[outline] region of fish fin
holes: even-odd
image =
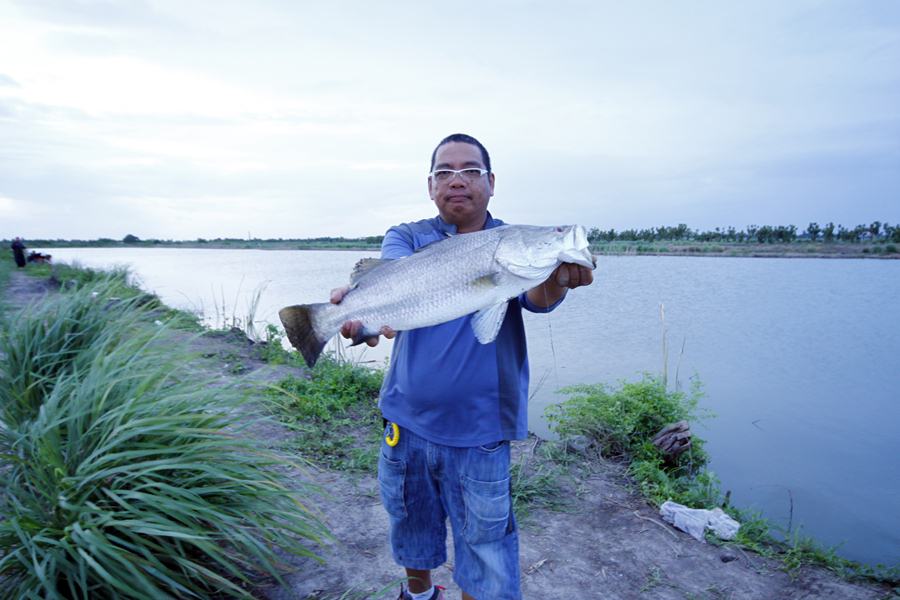
[[[474,333],[478,341],[482,344],[486,344],[492,342],[497,337],[506,313],[508,305],[508,301],[504,301],[481,310],[476,313],[472,318],[471,322]]]
[[[351,274],[350,279],[351,287],[355,287],[358,283],[359,279],[376,268],[389,261],[384,259],[370,258],[364,258],[357,262]]]
[[[315,323],[315,313],[322,304],[313,304],[311,305],[296,305],[283,308],[278,313],[286,332],[289,341],[302,355],[308,366],[312,369],[330,337],[325,337],[316,330]]]

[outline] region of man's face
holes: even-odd
[[[437,206],[440,216],[448,223],[457,225],[461,233],[479,230],[483,227],[489,200],[493,194],[494,184],[494,173],[489,173],[471,182],[460,175],[454,175],[449,181],[443,182],[434,181],[430,175],[428,181],[429,194]],[[433,170],[446,169],[459,170],[467,168],[485,168],[479,148],[474,145],[462,142],[450,142],[439,147],[436,153]]]

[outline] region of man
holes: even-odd
[[[20,237],[16,237],[11,244],[11,249],[13,250],[14,258],[17,267],[22,268],[26,267],[26,260],[24,252],[26,248],[23,241]]]
[[[547,313],[559,304],[569,289],[593,283],[592,270],[573,264],[563,264],[541,285],[512,300],[496,341],[480,345],[472,334],[470,315],[450,322],[397,333],[391,363],[381,391],[380,406],[384,418],[398,427],[396,436],[392,424],[385,429],[394,446],[383,441],[379,461],[379,479],[383,504],[390,517],[390,535],[394,559],[407,570],[409,591],[401,590],[400,600],[435,600],[443,598],[442,588],[432,586],[431,570],[446,562],[446,518],[452,524],[455,555],[454,579],[463,591],[462,599],[501,600],[520,598],[517,528],[511,506],[509,468],[509,440],[527,437],[528,364],[521,309]],[[393,227],[386,233],[382,246],[383,259],[399,259],[432,242],[504,224],[486,210],[496,182],[487,150],[476,138],[463,134],[454,134],[441,141],[433,152],[427,189],[440,214],[435,218]],[[341,334],[350,338],[359,331],[360,322],[347,322]],[[332,301],[338,303],[347,289],[333,291]],[[381,333],[391,339],[396,333],[385,327]],[[378,337],[368,339],[369,346],[377,344]]]

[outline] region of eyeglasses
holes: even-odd
[[[430,175],[435,181],[444,183],[452,180],[454,176],[458,174],[463,179],[467,181],[475,181],[489,172],[488,170],[480,168],[466,168],[461,170],[441,169],[432,171]]]

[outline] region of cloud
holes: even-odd
[[[884,211],[883,220],[896,221],[897,207],[877,200],[896,193],[899,185],[886,169],[895,159],[900,130],[900,75],[892,66],[900,60],[900,8],[859,11],[833,5],[764,2],[751,6],[717,5],[701,11],[661,4],[652,18],[627,5],[566,2],[554,6],[489,4],[466,27],[466,44],[447,44],[460,34],[444,8],[425,3],[400,6],[268,2],[207,6],[160,0],[149,3],[45,2],[0,5],[0,53],[4,58],[0,95],[0,178],[9,197],[37,199],[56,210],[33,225],[71,236],[74,228],[117,238],[140,224],[139,237],[246,235],[245,224],[264,237],[379,234],[398,220],[420,219],[435,212],[424,189],[432,144],[453,130],[473,133],[490,148],[499,183],[492,206],[497,215],[515,222],[576,222],[625,228],[685,221],[693,226],[724,225],[730,219],[804,218],[819,205],[848,214]]]
[[[13,214],[15,210],[16,202],[12,198],[0,195],[0,215],[8,216]]]

